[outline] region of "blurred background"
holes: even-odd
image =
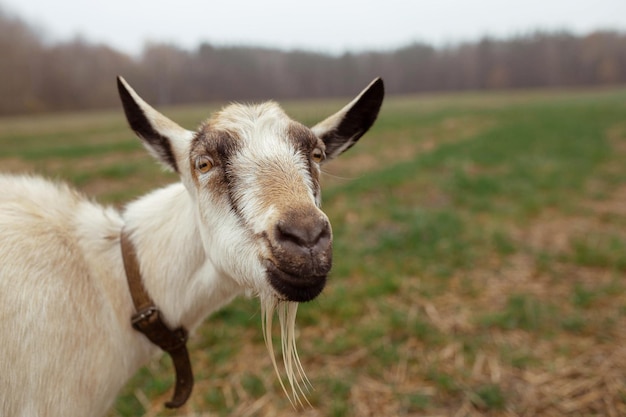
[[[249,3],[239,0],[216,4],[193,0],[181,0],[170,7],[145,0],[131,1],[114,0],[98,3],[69,0],[50,2],[43,0],[3,0],[0,4],[0,115],[116,106],[117,100],[111,81],[117,73],[124,75],[156,105],[247,99],[344,96],[352,94],[377,75],[386,79],[389,94],[439,91],[611,85],[626,82],[626,4],[619,0],[577,1],[464,2],[451,0],[409,3],[397,0],[366,4],[356,1],[318,1],[314,5],[282,0]]]
[[[291,117],[310,126],[341,108],[376,76],[383,76],[388,93],[377,122],[356,146],[323,168],[324,207],[334,227],[334,266],[326,289],[319,298],[298,308],[299,354],[313,387],[308,397],[312,406],[296,412],[285,398],[263,343],[258,301],[241,298],[206,320],[189,342],[196,383],[190,402],[178,411],[162,407],[171,394],[174,373],[167,357],[152,361],[130,381],[117,400],[109,417],[152,416],[391,416],[502,417],[626,416],[626,4],[625,0],[427,1],[204,1],[182,0],[167,3],[148,0],[92,2],[81,0],[0,0],[0,169],[4,172],[40,174],[68,182],[102,203],[120,206],[144,193],[178,179],[157,166],[128,128],[116,96],[115,75],[123,75],[149,103],[190,130],[229,100],[277,99]]]

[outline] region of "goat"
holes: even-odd
[[[127,121],[150,153],[162,164],[179,175],[180,182],[155,190],[132,202],[121,211],[96,204],[68,186],[35,176],[0,175],[0,415],[8,417],[56,416],[69,417],[100,416],[105,414],[128,379],[158,351],[158,347],[130,324],[136,308],[129,288],[133,261],[142,287],[158,308],[164,327],[194,329],[210,314],[241,294],[260,297],[264,336],[277,373],[271,342],[272,316],[278,310],[286,372],[295,398],[302,390],[296,387],[305,378],[295,350],[295,316],[298,303],[314,299],[324,288],[332,261],[332,233],[328,218],[321,210],[320,166],[350,148],[375,122],[384,96],[382,79],[375,80],[344,108],[311,128],[291,120],[274,101],[256,105],[231,104],[212,116],[194,132],[186,130],[147,104],[120,76],[118,87]],[[132,259],[127,262],[124,244],[130,248]]]

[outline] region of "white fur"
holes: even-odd
[[[123,226],[130,233],[136,248],[145,285],[169,324],[193,329],[209,314],[246,290],[256,293],[271,293],[265,281],[265,273],[259,259],[266,249],[250,239],[227,205],[216,205],[213,200],[179,183],[157,190],[129,204],[123,213],[97,205],[65,186],[34,177],[0,176],[0,229],[2,233],[0,244],[0,402],[0,416],[98,416],[105,413],[126,381],[158,350],[130,326],[129,319],[133,310],[122,263],[119,236]],[[276,152],[264,152],[262,147],[254,147],[248,157],[256,153],[275,158]],[[254,189],[254,174],[250,173],[251,183],[244,184]],[[276,149],[287,149],[282,142]],[[271,209],[264,217],[273,217]],[[270,147],[269,138],[262,143]]]
[[[209,185],[213,171],[198,175],[190,159],[191,143],[194,135],[163,116],[142,100],[124,81],[120,79],[156,131],[169,140],[182,181],[154,191],[129,204],[123,212],[98,205],[66,186],[36,177],[0,175],[0,417],[72,417],[101,416],[110,408],[122,386],[158,349],[129,325],[133,309],[121,256],[120,235],[123,228],[129,234],[136,250],[145,286],[169,325],[194,329],[208,315],[244,292],[261,296],[265,337],[271,336],[271,316],[277,308],[282,330],[285,367],[292,386],[305,378],[295,350],[295,314],[297,305],[282,302],[268,283],[262,260],[268,257],[267,242],[255,235],[270,228],[291,204],[312,206],[323,217],[305,159],[288,140],[286,130],[291,121],[277,105],[272,103],[258,106],[231,105],[209,121],[214,127],[236,132],[243,145],[231,163],[236,168],[243,219],[234,214],[227,197],[211,191]],[[161,149],[145,140],[149,152],[168,166]],[[274,181],[267,190],[260,186],[266,175]],[[293,388],[292,394],[296,401],[301,390]],[[334,129],[333,123],[326,121],[323,128]],[[341,122],[340,115],[328,120]]]
[[[243,184],[239,189],[244,217],[251,222],[250,226],[255,233],[259,233],[273,225],[282,212],[274,207],[268,210],[266,202],[270,198],[275,201],[287,200],[292,204],[297,204],[299,199],[304,204],[317,204],[313,194],[313,186],[303,156],[299,154],[285,134],[290,120],[277,104],[271,102],[255,106],[247,106],[233,105],[226,109],[228,113],[240,116],[235,120],[231,120],[240,138],[246,142],[244,148],[233,162],[238,171],[246,175],[239,175]],[[271,177],[277,180],[274,190],[263,186],[262,177]],[[320,210],[320,216],[325,216]],[[249,123],[252,119],[255,123]]]
[[[119,235],[123,225],[132,231],[146,286],[169,322],[193,328],[211,312],[227,303],[242,290],[241,286],[217,272],[205,255],[194,218],[194,206],[183,186],[176,184],[156,191],[130,205],[123,217],[117,212],[94,204],[62,185],[50,183],[38,178],[0,176],[0,229],[3,233],[0,248],[0,399],[0,416],[98,416],[104,414],[127,379],[148,360],[156,349],[128,324],[132,307],[121,259]]]

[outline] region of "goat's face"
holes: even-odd
[[[323,288],[331,265],[331,232],[328,220],[319,208],[320,194],[319,175],[325,152],[325,144],[307,128],[290,120],[278,106],[272,103],[255,106],[231,105],[217,114],[200,128],[191,143],[189,163],[194,192],[198,197],[201,218],[207,232],[205,239],[207,252],[212,253],[213,261],[236,279],[259,291],[270,285],[279,297],[293,301],[307,301],[317,296]],[[236,235],[236,241],[224,248],[223,237]],[[242,257],[242,248],[249,258]]]
[[[332,264],[332,234],[328,219],[321,209],[320,166],[349,148],[370,128],[377,116],[383,97],[382,80],[376,80],[342,110],[310,129],[290,119],[275,103],[247,106],[233,104],[214,115],[195,132],[189,132],[159,113],[143,101],[123,80],[119,79],[118,84],[125,111],[131,126],[151,152],[165,165],[178,173],[193,199],[197,202],[199,230],[207,255],[218,269],[251,291],[290,301],[307,301],[316,297],[323,289]]]

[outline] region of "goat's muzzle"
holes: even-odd
[[[269,240],[273,259],[266,259],[265,264],[270,284],[281,296],[290,301],[302,302],[311,300],[318,296],[324,288],[327,276],[332,266],[332,232],[327,218],[320,210],[315,207],[290,211],[277,222]]]

